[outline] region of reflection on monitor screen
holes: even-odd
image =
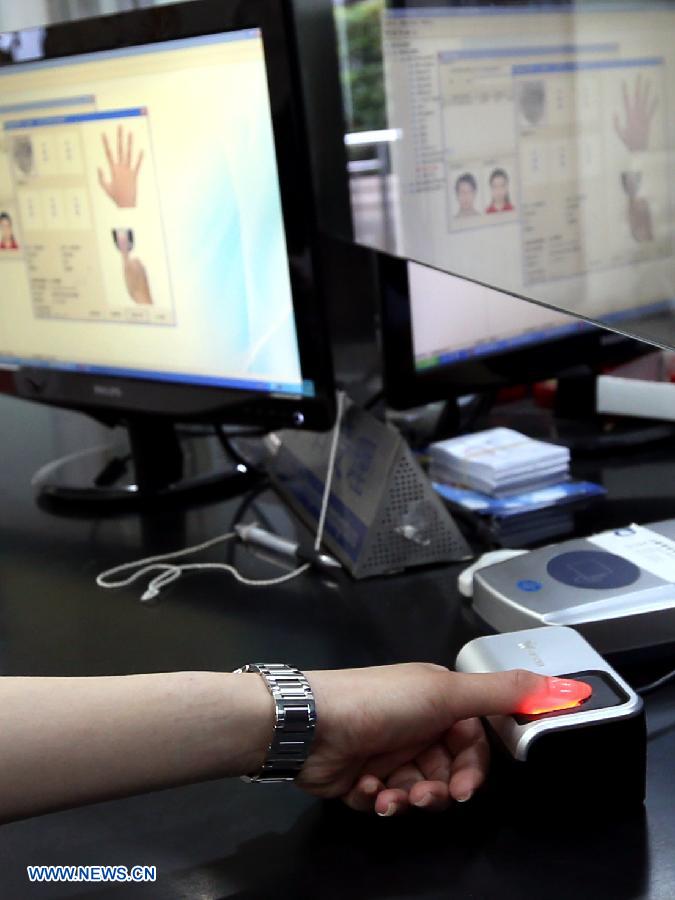
[[[479,357],[503,353],[580,333],[594,326],[555,310],[508,296],[496,290],[414,263],[408,263],[411,328],[416,372],[425,372],[436,367],[464,362]]]
[[[365,189],[363,152],[353,164],[351,181],[356,234],[394,253],[665,343],[675,344],[675,325],[671,313],[675,279],[672,149],[675,145],[675,4],[659,2],[511,5],[450,2],[433,4],[398,0],[382,4],[382,53],[385,114],[382,130],[373,136],[381,160],[385,143],[390,167],[379,167],[380,190]],[[379,203],[379,229],[372,202]]]
[[[302,379],[293,308],[262,39],[257,28],[0,69],[0,365],[46,365],[81,372],[310,395],[314,386]]]

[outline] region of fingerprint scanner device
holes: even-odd
[[[573,626],[602,653],[613,653],[675,643],[675,518],[643,526],[634,525],[537,549],[523,555],[477,570],[473,578],[473,608],[482,619],[499,633],[546,625]]]
[[[477,638],[463,647],[456,659],[457,672],[484,673],[520,669],[581,682],[592,689],[585,699],[570,707],[531,714],[518,713],[508,716],[490,716],[487,720],[491,739],[496,746],[497,767],[508,772],[503,780],[505,789],[519,791],[524,800],[530,797],[555,806],[581,808],[642,804],[645,793],[646,757],[646,730],[642,699],[588,642],[571,627],[550,626]]]

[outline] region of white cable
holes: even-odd
[[[149,584],[147,594],[155,581],[160,580],[160,586],[176,579],[175,578],[167,579],[165,574],[169,571],[179,571],[176,577],[180,577],[180,567],[162,564],[169,559],[173,560],[202,551],[236,536],[234,531],[225,534],[182,550],[148,557],[119,565],[100,573],[96,578],[96,583],[99,587],[108,588],[120,588],[128,586],[145,574],[148,574],[158,568],[163,570],[164,574],[157,577]],[[144,566],[125,579],[110,582],[109,578],[119,573],[130,570],[136,569],[140,566]],[[142,599],[152,599],[144,594]],[[156,596],[157,590],[152,596]]]
[[[334,473],[337,450],[338,446],[343,414],[345,395],[345,391],[337,391],[337,401],[336,420],[334,425],[327,469],[326,478],[314,546],[314,551],[319,551],[322,543],[325,523]]]
[[[99,574],[96,578],[96,584],[100,587],[108,589],[122,588],[131,585],[144,576],[160,570],[149,582],[145,591],[141,597],[142,601],[154,599],[164,587],[181,577],[184,572],[205,571],[224,571],[232,575],[239,583],[253,587],[264,587],[278,585],[294,579],[309,569],[311,564],[305,563],[292,571],[271,579],[250,579],[243,575],[232,565],[217,562],[174,565],[171,561],[200,552],[236,537],[236,532],[229,532],[182,550],[148,557],[115,566]],[[337,396],[337,409],[330,450],[326,479],[314,547],[318,552],[322,540],[334,471],[345,398],[344,392],[340,391]],[[111,582],[111,577],[127,571],[132,571],[128,577]]]
[[[263,587],[283,583],[301,574],[310,566],[306,563],[289,573],[270,579],[250,579],[242,575],[233,566],[223,563],[203,563],[175,565],[168,562],[203,550],[236,537],[235,532],[230,532],[183,550],[149,557],[116,566],[98,575],[96,581],[98,586],[110,589],[126,587],[135,582],[140,578],[159,569],[160,573],[152,578],[141,598],[145,601],[155,598],[160,592],[162,588],[181,577],[184,572],[191,571],[221,570],[232,574],[236,580],[245,585]],[[109,581],[110,577],[136,568],[127,578],[116,581]]]
[[[83,450],[77,451],[47,463],[37,470],[33,475],[31,479],[31,487],[39,486],[48,476],[61,467],[71,462],[90,456],[117,449],[109,444],[102,444]]]

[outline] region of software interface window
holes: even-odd
[[[25,118],[5,119],[3,126],[8,153],[4,154],[10,177],[3,187],[7,209],[18,210],[17,223],[21,225],[23,249],[34,314],[39,317],[160,323],[175,323],[166,248],[163,239],[161,204],[154,170],[147,108],[36,115],[34,110]],[[145,284],[132,284],[127,276],[132,253],[147,261]]]
[[[261,32],[249,30],[23,65],[0,73],[0,362],[48,364],[95,372],[304,393],[312,387],[302,382],[293,309]]]
[[[662,59],[612,59],[513,63],[513,58],[543,58],[543,48],[513,49],[511,64],[499,64],[500,57],[468,51],[440,53],[439,81],[443,147],[446,157],[446,186],[449,229],[461,229],[518,223],[524,284],[537,283],[623,263],[627,258],[642,259],[671,253],[670,235],[665,232],[666,211],[658,205],[668,194],[665,146],[664,68]],[[622,85],[633,93],[640,83],[648,90],[656,121],[652,125],[652,147],[655,152],[642,172],[642,193],[655,198],[651,211],[652,228],[647,221],[641,235],[631,232],[624,220],[621,197],[614,180],[614,168],[602,165],[614,140],[613,112],[621,108]],[[471,207],[463,205],[462,177],[473,176],[477,186]],[[610,53],[615,45],[577,48],[577,55]],[[607,240],[600,223],[610,221],[624,224]],[[485,133],[475,127],[480,122],[488,122],[490,141],[485,143]],[[504,202],[494,199],[498,190],[503,189]]]
[[[668,92],[675,88],[674,13],[648,5],[649,16],[635,10],[571,13],[544,7],[538,10],[486,8],[389,9],[384,15],[383,39],[389,125],[401,135],[391,150],[398,202],[397,242],[404,255],[590,316],[608,317],[669,299],[674,279],[672,189],[668,150],[673,141]]]

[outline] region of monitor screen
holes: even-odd
[[[498,389],[572,375],[585,377],[649,352],[649,346],[564,313],[448,273],[388,254],[378,254],[381,338],[384,367],[384,387],[388,405],[401,410],[437,400],[448,400],[470,394],[493,396]]]
[[[419,373],[481,357],[518,350],[581,333],[594,326],[558,311],[523,301],[482,285],[415,263],[408,263],[410,315],[415,370]]]
[[[312,397],[316,385],[303,375],[294,312],[262,33],[257,27],[0,67],[0,366],[35,366],[72,372]]]
[[[345,63],[345,101],[353,131],[346,139],[352,153],[350,176],[356,235],[366,243],[393,253],[663,344],[675,346],[675,213],[672,162],[675,145],[675,2],[504,3],[400,0],[372,4],[356,2],[362,17],[379,4],[379,19],[370,18],[371,34],[378,28],[380,46],[358,35],[355,7],[336,9]]]

